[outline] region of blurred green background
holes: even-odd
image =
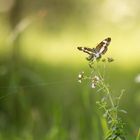
[[[100,111],[99,112],[95,103],[99,98],[99,94],[86,83],[81,84],[77,83],[77,75],[81,70],[89,71],[88,65],[85,59],[85,55],[77,50],[77,46],[84,46],[95,47],[95,45],[107,37],[111,37],[112,41],[105,56],[110,56],[115,59],[114,63],[108,65],[106,69],[106,80],[110,85],[114,96],[118,96],[123,88],[126,90],[121,102],[121,107],[128,112],[126,115],[121,114],[126,125],[126,134],[128,140],[135,140],[140,124],[140,76],[138,76],[140,72],[140,1],[122,0],[113,1],[111,0],[27,0],[0,0],[0,140],[103,140],[104,135],[103,122]]]

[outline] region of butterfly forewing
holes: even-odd
[[[107,48],[111,41],[111,38],[107,38],[105,39],[96,46],[95,51],[100,54],[105,54],[107,50]]]

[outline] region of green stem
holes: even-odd
[[[106,91],[106,93],[109,98],[110,102],[113,108],[115,106],[111,95],[109,89],[104,83],[102,80],[102,78],[100,74],[101,79],[101,83],[102,85]]]
[[[107,92],[107,94],[111,103],[112,107],[114,107],[114,103],[112,97],[108,88],[105,84],[104,86]]]

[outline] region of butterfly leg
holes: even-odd
[[[85,58],[89,61],[93,61],[94,57],[93,54],[91,54],[87,57]]]

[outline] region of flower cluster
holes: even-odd
[[[78,82],[81,83],[84,77],[84,71],[83,71],[79,73],[78,78]]]
[[[82,81],[86,79],[91,80],[91,88],[97,88],[95,87],[99,84],[100,80],[100,79],[97,75],[93,76],[85,76],[84,71],[83,71],[79,73],[78,78],[78,82],[81,83],[82,83]]]
[[[97,88],[95,87],[99,84],[100,80],[100,79],[96,74],[92,79],[91,87],[93,88]]]

